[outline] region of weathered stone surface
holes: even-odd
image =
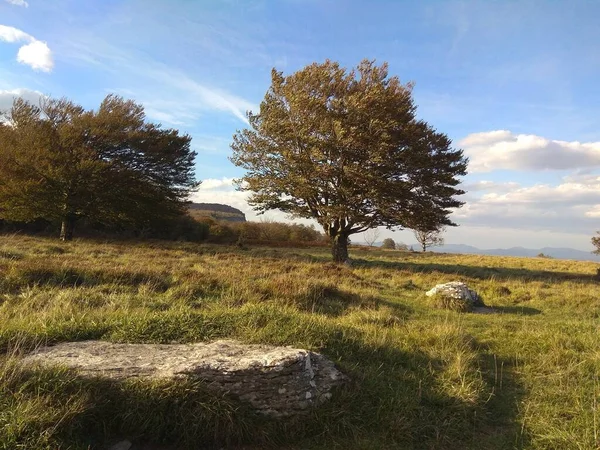
[[[336,369],[332,362],[320,354],[300,349],[259,345],[246,345],[232,340],[224,340],[211,343],[185,344],[124,344],[96,341],[70,342],[42,348],[24,358],[25,363],[35,363],[63,365],[76,369],[83,375],[125,379],[135,377],[164,378],[192,378],[204,381],[209,389],[230,393],[249,403],[260,413],[273,416],[287,416],[305,412],[311,407],[331,398],[331,389],[345,381],[346,377]]]
[[[437,285],[425,294],[430,297],[438,295],[457,300],[464,301],[470,311],[475,307],[484,307],[485,305],[480,296],[473,290],[469,289],[465,283],[456,281]]]

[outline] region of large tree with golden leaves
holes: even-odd
[[[377,65],[371,61],[363,61],[354,69],[348,71],[335,62],[327,61],[321,64],[312,64],[287,77],[273,69],[271,85],[257,113],[248,113],[249,128],[235,133],[232,145],[232,162],[248,171],[238,182],[240,189],[252,191],[250,201],[259,212],[277,208],[296,217],[316,219],[331,240],[333,258],[337,263],[348,259],[347,241],[350,235],[380,226],[390,228],[436,228],[442,225],[455,225],[448,219],[452,209],[463,205],[455,196],[465,193],[457,188],[459,177],[466,173],[467,161],[461,150],[452,148],[450,139],[416,116],[416,108],[412,96],[412,84],[402,84],[398,78],[389,76],[387,64]]]

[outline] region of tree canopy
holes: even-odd
[[[171,129],[163,129],[158,125],[146,122],[143,106],[114,95],[108,95],[97,110],[88,110],[66,99],[47,99],[35,106],[18,98],[0,123],[0,218],[18,221],[30,221],[40,218],[62,222],[61,239],[71,239],[75,222],[83,217],[103,224],[133,224],[142,226],[157,217],[172,217],[180,214],[189,194],[197,185],[194,175],[195,152],[190,149],[191,138]]]
[[[334,260],[341,262],[347,259],[347,236],[380,226],[390,228],[420,225],[430,228],[442,225],[454,225],[448,217],[452,210],[463,204],[454,197],[465,192],[457,188],[459,177],[466,173],[467,161],[462,151],[452,148],[450,139],[416,116],[411,84],[402,84],[397,77],[389,77],[387,63],[377,66],[374,62],[364,60],[353,70],[346,70],[335,62],[315,63],[287,77],[273,69],[271,85],[257,113],[248,112],[249,128],[236,132],[232,145],[232,162],[248,171],[239,181],[240,189],[252,191],[250,202],[260,212],[277,208],[296,217],[316,219],[331,240]]]

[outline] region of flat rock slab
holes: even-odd
[[[209,389],[232,394],[242,400],[248,402],[260,413],[273,416],[287,416],[300,414],[330,398],[332,389],[345,381],[346,377],[324,355],[301,349],[260,345],[249,345],[229,340],[223,340],[210,343],[184,344],[125,344],[96,341],[71,342],[38,349],[24,358],[24,364],[60,365],[75,369],[84,376],[94,376],[121,379],[146,377],[150,378],[173,379],[189,378],[204,381]]]

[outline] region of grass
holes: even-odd
[[[0,449],[97,449],[119,437],[167,444],[177,448],[224,448],[381,449],[591,449],[600,447],[600,420],[597,403],[600,392],[599,288],[594,279],[596,264],[538,258],[530,259],[352,250],[353,267],[332,265],[326,248],[239,248],[184,243],[75,241],[64,245],[50,239],[0,235]],[[323,352],[351,377],[351,383],[338,391],[331,402],[302,419],[279,421],[258,417],[234,399],[213,394],[196,383],[142,382],[116,383],[99,379],[87,379],[62,368],[26,370],[19,365],[20,354],[38,345],[85,339],[102,339],[123,342],[198,342],[228,337],[246,342],[296,346]],[[463,281],[482,295],[484,302],[500,312],[489,315],[466,314],[433,308],[423,293],[440,282]]]

